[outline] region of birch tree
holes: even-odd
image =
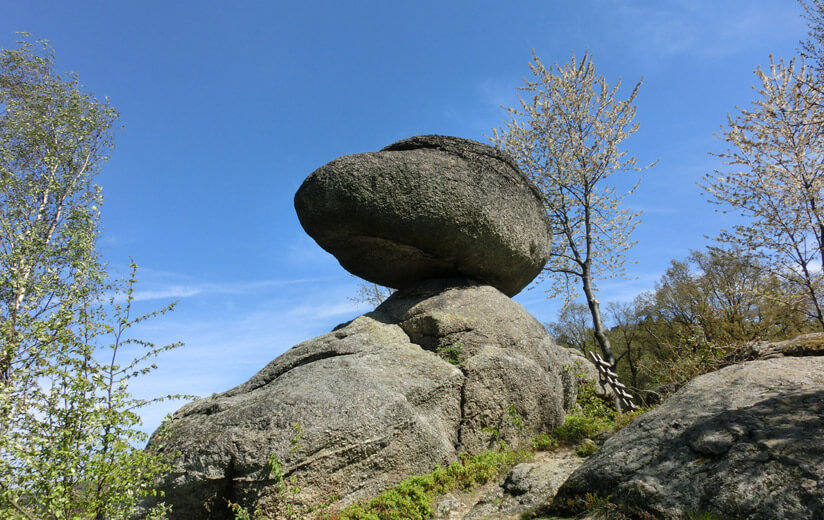
[[[641,85],[640,81],[634,86],[625,100],[618,100],[620,81],[612,87],[595,70],[591,55],[587,53],[578,61],[574,55],[568,63],[546,67],[533,51],[533,59],[529,66],[533,77],[519,89],[526,94],[519,98],[520,107],[506,108],[511,118],[502,129],[493,129],[492,143],[513,156],[522,170],[540,189],[553,232],[552,252],[544,271],[553,281],[551,296],[565,294],[567,304],[583,291],[593,323],[595,337],[607,361],[614,364],[614,357],[602,318],[597,293],[597,281],[624,275],[625,253],[633,246],[630,236],[639,221],[640,212],[625,208],[623,200],[638,187],[637,179],[630,181],[626,189],[619,189],[612,176],[640,171],[636,158],[621,148],[623,142],[637,130],[635,100]]]
[[[152,357],[179,344],[159,346],[130,337],[131,326],[172,308],[135,317],[132,309],[135,271],[119,292],[108,276],[96,250],[101,192],[93,182],[113,144],[111,129],[117,115],[112,106],[83,91],[75,75],[62,76],[55,70],[53,50],[47,43],[22,40],[16,49],[0,50],[0,520],[79,520],[126,519],[142,496],[153,493],[154,478],[169,467],[158,456],[135,447],[148,437],[137,429],[140,419],[135,410],[156,400],[135,399],[127,390],[132,379],[153,370]],[[164,506],[147,513],[151,519],[164,516]],[[124,351],[134,355],[129,362],[120,362]]]
[[[807,313],[824,329],[822,262],[824,258],[824,137],[820,122],[824,120],[824,106],[820,84],[813,72],[798,59],[776,61],[771,57],[769,70],[756,69],[755,73],[760,84],[755,89],[758,95],[751,108],[739,109],[738,114],[730,115],[721,136],[731,146],[726,152],[717,155],[724,160],[726,167],[704,177],[703,186],[713,203],[720,205],[723,211],[732,211],[742,218],[742,222],[721,233],[720,240],[752,252],[769,270],[805,297]]]

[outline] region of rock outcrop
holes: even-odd
[[[540,193],[507,155],[489,146],[470,140],[441,136],[419,136],[395,143],[378,152],[357,154],[341,157],[319,168],[306,179],[295,196],[295,207],[302,226],[322,248],[334,255],[345,269],[362,278],[388,287],[405,288],[428,279],[452,277],[469,277],[497,288],[509,297],[518,293],[541,271],[548,257],[551,243],[550,229]]]
[[[563,422],[564,404],[574,402],[575,383],[567,368],[577,359],[554,344],[541,325],[519,305],[494,288],[467,279],[431,281],[396,293],[376,310],[319,337],[293,347],[245,383],[229,391],[185,406],[168,423],[163,439],[156,438],[153,445],[174,457],[174,470],[164,483],[165,501],[173,506],[173,520],[233,518],[227,507],[228,500],[250,509],[278,510],[285,495],[292,507],[303,510],[337,499],[340,505],[375,495],[407,476],[429,472],[437,465],[454,461],[460,451],[481,451],[503,441],[516,446],[536,431],[551,428]]]
[[[740,349],[736,352],[736,356],[739,361],[783,357],[818,356],[824,356],[824,333],[811,333],[798,336],[792,339],[778,342],[772,341],[767,341],[757,342]]]
[[[685,386],[659,407],[643,416],[608,440],[603,447],[569,478],[555,498],[554,508],[562,510],[572,507],[587,493],[595,493],[662,519],[684,519],[690,514],[709,512],[726,519],[771,520],[824,518],[824,357],[786,357],[748,362],[698,377]]]
[[[349,271],[373,282],[401,289],[374,311],[288,350],[241,386],[182,407],[152,440],[150,448],[168,455],[174,467],[161,486],[173,520],[232,519],[231,503],[251,512],[259,508],[271,517],[303,517],[316,506],[339,507],[377,494],[409,476],[428,472],[456,460],[460,452],[479,452],[504,442],[516,447],[535,434],[563,423],[565,410],[575,405],[576,373],[589,363],[578,355],[555,345],[542,326],[509,296],[521,291],[541,270],[550,250],[550,233],[540,194],[509,157],[481,143],[452,137],[420,136],[396,143],[379,152],[345,156],[310,174],[295,196],[295,206],[304,229]]]
[[[434,520],[521,520],[539,504],[543,503],[547,498],[553,496],[569,475],[585,461],[570,448],[563,448],[553,452],[541,452],[536,455],[535,460],[518,464],[503,478],[485,485],[481,489],[463,493],[458,492],[448,494],[438,500]]]

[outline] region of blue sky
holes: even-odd
[[[219,1],[63,2],[1,0],[0,47],[13,47],[17,30],[52,41],[60,70],[76,71],[90,92],[108,97],[121,114],[116,149],[99,180],[104,190],[102,253],[114,272],[125,272],[130,255],[140,264],[138,295],[142,309],[155,308],[174,299],[180,302],[176,311],[141,328],[140,337],[161,343],[182,340],[187,346],[158,360],[161,369],[133,388],[141,396],[169,393],[212,394],[243,382],[283,351],[369,309],[349,301],[359,284],[304,233],[293,210],[293,195],[307,174],[338,156],[374,150],[414,134],[449,134],[483,141],[506,120],[500,105],[513,105],[533,50],[547,63],[564,61],[591,50],[597,70],[612,84],[621,77],[627,90],[644,77],[637,103],[640,129],[626,144],[642,163],[658,160],[627,204],[645,211],[631,255],[630,279],[602,282],[600,301],[627,300],[652,287],[671,261],[705,246],[724,224],[695,183],[719,164],[708,152],[723,152],[725,144],[714,135],[736,105],[745,106],[753,99],[754,68],[768,64],[769,56],[791,58],[806,30],[799,6],[792,0],[711,0],[447,1]],[[560,307],[539,284],[515,297],[540,321],[551,321]],[[169,403],[144,411],[145,428],[151,430],[180,403]]]

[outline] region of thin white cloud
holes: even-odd
[[[334,302],[325,304],[313,305],[303,305],[292,309],[288,315],[298,318],[305,318],[322,319],[350,315],[357,313],[371,312],[372,308],[368,305],[363,303],[350,302]]]
[[[181,286],[177,285],[155,290],[136,290],[133,295],[134,301],[143,301],[161,299],[181,299],[197,295],[202,293],[202,290],[195,287]]]
[[[316,283],[321,283],[328,280],[323,278],[305,278],[289,280],[265,280],[246,282],[205,283],[188,285],[175,284],[162,287],[158,289],[140,290],[134,292],[134,301],[141,301],[161,299],[179,299],[206,294],[232,294],[236,295],[249,294],[279,287]]]

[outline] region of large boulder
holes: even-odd
[[[563,421],[565,402],[574,402],[575,385],[569,383],[569,366],[575,363],[573,356],[553,343],[541,325],[519,305],[494,288],[464,279],[433,281],[394,294],[381,307],[326,334],[293,347],[245,383],[226,392],[186,405],[172,417],[161,434],[156,434],[150,446],[173,457],[173,471],[162,484],[174,520],[234,518],[227,506],[229,500],[251,511],[258,507],[277,516],[287,504],[301,512],[330,502],[337,507],[376,494],[410,475],[430,472],[435,466],[456,460],[459,452],[486,450],[501,441],[517,446],[537,431],[555,427]]]
[[[497,288],[508,296],[518,293],[541,271],[548,257],[551,243],[550,229],[539,191],[521,172],[509,156],[487,145],[461,138],[429,135],[414,137],[390,145],[378,152],[349,155],[334,160],[315,171],[304,182],[295,195],[295,207],[302,226],[322,248],[334,255],[345,269],[362,278],[388,287],[405,288],[428,279],[458,276],[470,277]]]
[[[690,514],[713,513],[717,518],[759,520],[824,519],[824,357],[795,358],[785,357],[735,365],[697,378],[685,386],[658,408],[641,417],[613,437],[565,482],[554,501],[555,510],[569,510],[581,502],[587,493],[595,493],[660,519],[686,519]]]

